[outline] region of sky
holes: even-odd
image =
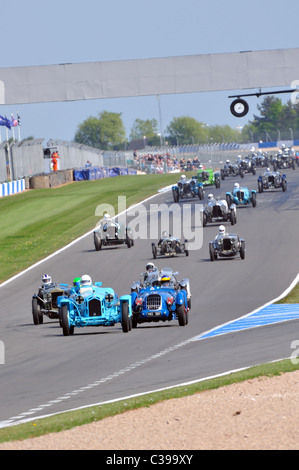
[[[15,0],[11,2],[2,2],[0,9],[1,39],[0,69],[9,67],[155,58],[200,54],[225,53],[254,50],[282,49],[299,47],[299,0],[274,1],[270,0],[216,0],[208,2],[203,0],[87,0],[83,2],[76,0],[52,0],[48,2],[37,0]],[[155,96],[145,97],[104,99],[59,103],[44,103],[8,106],[0,105],[0,114],[10,117],[11,113],[21,115],[20,139],[30,136],[46,139],[73,140],[79,124],[90,116],[97,116],[103,111],[121,113],[128,138],[135,119],[155,119],[160,123],[158,101]],[[173,117],[189,116],[208,125],[228,125],[234,128],[246,125],[257,112],[257,106],[263,98],[249,98],[250,112],[243,118],[235,118],[230,112],[228,95],[234,95],[234,90],[221,92],[197,93],[169,95],[160,95],[161,120],[164,134]],[[279,97],[284,103],[291,97],[286,94]],[[5,131],[0,127],[3,141]]]

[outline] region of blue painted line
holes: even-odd
[[[299,304],[271,304],[257,311],[233,321],[219,326],[211,330],[196,337],[195,340],[213,337],[233,332],[277,323],[299,319]]]

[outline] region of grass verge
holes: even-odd
[[[127,207],[137,203],[154,194],[161,188],[176,182],[179,175],[171,174],[159,174],[155,175],[141,175],[121,176],[93,181],[85,181],[72,183],[59,188],[37,189],[0,199],[0,267],[0,283],[49,255],[94,228],[99,219],[95,214],[96,207],[101,204],[110,204],[117,214],[118,195],[125,196]]]
[[[299,282],[292,290],[288,295],[276,302],[278,304],[286,304],[295,303],[299,303]]]
[[[278,362],[252,367],[243,371],[238,372],[192,384],[153,393],[113,403],[90,407],[76,411],[68,412],[18,425],[0,429],[0,443],[19,440],[27,439],[51,433],[61,432],[79,426],[104,419],[104,418],[142,407],[148,407],[156,403],[171,399],[179,398],[217,388],[263,376],[270,377],[280,375],[288,372],[292,372],[299,369],[299,365],[295,365],[288,359]]]

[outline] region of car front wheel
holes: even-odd
[[[39,306],[38,302],[36,298],[33,298],[32,301],[32,309],[33,321],[34,325],[42,324],[43,322],[43,316],[41,313],[40,304]]]
[[[66,336],[72,335],[74,331],[74,327],[72,326],[70,326],[69,321],[68,310],[66,305],[62,305],[60,311],[61,320],[61,324],[63,332],[63,335]]]
[[[123,302],[122,305],[122,329],[124,333],[126,333],[130,331],[130,322],[128,310],[128,304],[127,302]]]

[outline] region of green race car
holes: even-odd
[[[198,183],[200,183],[204,186],[208,186],[215,185],[216,188],[220,188],[220,180],[221,182],[220,173],[218,172],[214,172],[214,170],[210,168],[206,169],[198,169],[197,175]]]

